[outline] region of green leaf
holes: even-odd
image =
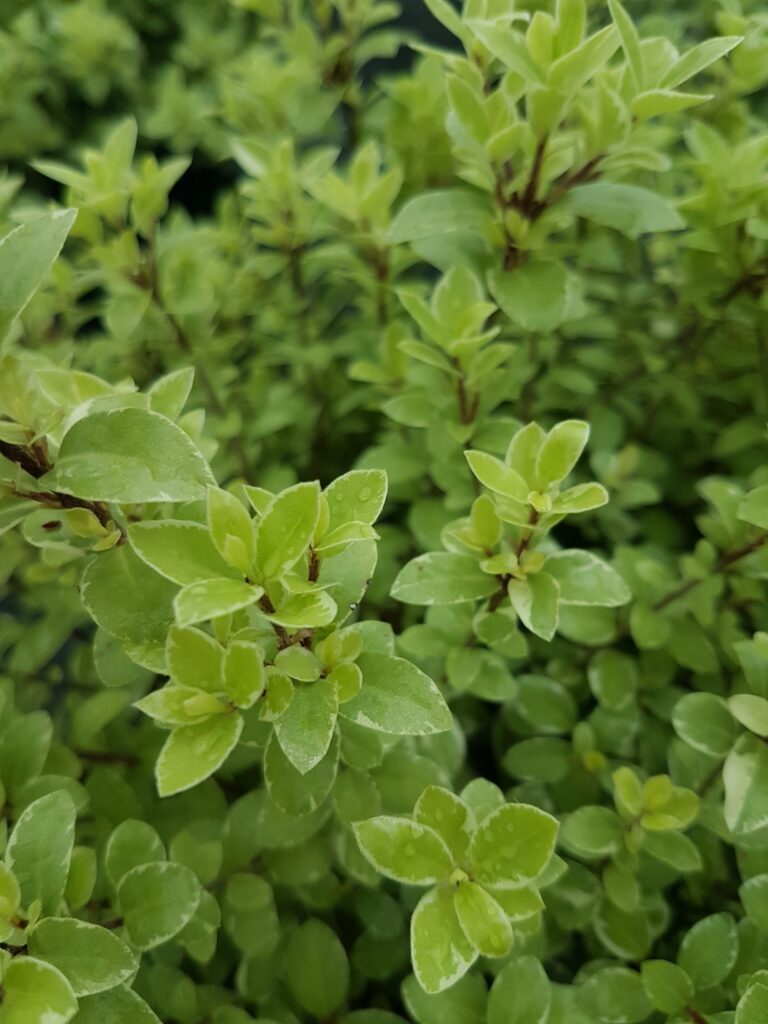
[[[546,1021],[552,999],[550,982],[540,962],[533,956],[523,956],[506,965],[496,977],[489,993],[487,1024],[542,1024]]]
[[[429,885],[448,878],[453,868],[453,858],[444,841],[435,830],[416,821],[390,816],[382,816],[355,823],[353,827],[360,849],[377,871],[401,883],[413,885]]]
[[[298,484],[278,494],[269,505],[259,521],[257,533],[256,567],[265,579],[278,578],[293,566],[307,550],[312,540],[317,525],[320,509],[320,486],[316,482]]]
[[[566,605],[616,607],[627,603],[631,597],[631,592],[617,572],[609,565],[591,552],[574,549],[555,553],[547,558],[544,568],[547,573],[555,579],[559,586],[559,601]]]
[[[394,244],[400,244],[456,232],[470,231],[484,233],[491,227],[493,220],[491,205],[488,197],[480,193],[458,188],[425,192],[407,201],[397,214],[390,228],[389,241]]]
[[[498,589],[498,584],[494,578],[481,570],[476,559],[469,556],[444,552],[433,552],[419,556],[408,563],[400,572],[394,582],[391,593],[397,600],[407,604],[430,605],[441,605],[458,604],[482,599],[489,596]]]
[[[172,730],[159,755],[156,767],[156,776],[159,795],[165,797],[189,789],[210,776],[222,765],[237,744],[243,727],[242,716],[234,713],[213,716],[197,724],[180,726]]]
[[[726,823],[735,838],[743,837],[763,828],[768,820],[768,748],[758,737],[744,733],[726,759],[723,771],[725,791],[724,814]]]
[[[514,470],[492,455],[479,451],[465,451],[465,456],[475,477],[485,486],[496,493],[520,502],[527,503],[530,488],[524,479]]]
[[[91,995],[108,990],[130,979],[138,968],[138,960],[129,948],[117,935],[100,926],[71,918],[47,918],[39,922],[30,936],[29,949],[32,955],[55,966],[68,981],[76,997]]]
[[[614,26],[608,26],[588,38],[572,51],[556,60],[549,69],[547,77],[548,84],[567,94],[576,92],[600,70],[618,48],[619,38]]]
[[[595,182],[579,186],[571,190],[561,204],[571,212],[603,226],[613,228],[632,238],[637,238],[644,233],[679,230],[686,225],[670,201],[659,195],[641,187],[609,182]]]
[[[738,937],[735,922],[729,913],[717,913],[701,919],[685,934],[678,955],[678,964],[687,973],[696,989],[706,989],[716,986],[729,975],[735,964],[738,951]]]
[[[382,510],[387,494],[387,474],[382,470],[374,469],[352,470],[335,480],[323,492],[328,503],[329,515],[328,532],[348,523],[360,523],[371,525],[376,522]]]
[[[446,990],[431,994],[425,993],[414,974],[405,978],[401,989],[404,1002],[411,1017],[420,1024],[486,1024],[486,1016],[487,990],[484,978],[476,974],[469,974],[460,979]]]
[[[249,607],[261,598],[264,589],[239,580],[224,578],[204,580],[188,584],[179,591],[174,601],[174,606],[177,622],[184,627],[206,621]]]
[[[158,834],[149,824],[139,820],[129,819],[117,825],[107,842],[104,855],[104,864],[108,878],[116,888],[125,874],[133,868],[139,865],[163,861],[167,858],[165,848]]]
[[[739,896],[743,907],[749,919],[755,923],[760,930],[764,932],[768,931],[768,874],[760,874],[748,879],[739,889]]]
[[[181,414],[192,390],[195,374],[194,368],[187,366],[166,374],[157,379],[147,391],[151,410],[158,412],[175,422]]]
[[[676,702],[673,710],[672,721],[675,731],[689,746],[713,757],[724,758],[730,751],[737,737],[737,730],[726,700],[711,693],[689,693]]]
[[[586,483],[571,487],[559,494],[553,501],[551,511],[555,514],[576,514],[586,512],[603,506],[608,503],[609,498],[608,493],[604,487],[597,483]]]
[[[557,819],[533,806],[524,804],[506,804],[485,818],[474,833],[469,848],[469,860],[473,868],[473,878],[483,884],[499,884],[508,883],[517,885],[537,878],[547,865],[554,851],[558,828]]]
[[[209,487],[207,497],[207,522],[212,542],[226,563],[235,567],[245,576],[251,574],[255,550],[255,533],[251,517],[242,502],[232,494],[218,487]]]
[[[512,579],[507,587],[510,600],[515,612],[527,628],[541,638],[548,641],[553,637],[558,625],[559,584],[548,572],[539,572],[520,580]]]
[[[28,906],[36,900],[40,900],[44,914],[53,915],[58,912],[67,880],[74,841],[75,809],[71,797],[62,789],[37,799],[22,812],[13,830],[6,850],[5,861],[18,880],[24,905]]]
[[[338,700],[334,686],[326,678],[295,687],[293,698],[287,709],[277,720],[274,727],[283,752],[296,769],[303,775],[310,771],[326,756],[334,734],[338,710]]]
[[[764,529],[768,529],[768,483],[751,490],[743,499],[738,506],[737,517],[741,520]]]
[[[200,524],[187,521],[164,520],[131,524],[128,529],[128,537],[134,551],[149,566],[162,576],[182,586],[192,583],[222,577],[238,578],[239,574],[222,559],[212,541],[208,529]]]
[[[641,978],[646,993],[655,1009],[670,1015],[679,1014],[694,996],[694,990],[691,980],[685,971],[677,965],[663,960],[648,960],[641,965]]]
[[[265,781],[270,795],[275,804],[285,813],[293,816],[306,815],[317,809],[330,793],[337,775],[339,755],[339,739],[335,732],[325,757],[309,771],[303,774],[291,764],[281,747],[274,731],[267,744],[263,768]]]
[[[430,785],[423,790],[413,810],[414,821],[431,828],[441,836],[456,862],[464,861],[475,823],[473,814],[464,802],[448,790],[441,787]]]
[[[283,960],[289,987],[294,997],[303,1009],[317,1019],[328,1019],[346,1001],[349,989],[350,971],[345,950],[335,933],[326,923],[312,917],[293,930],[287,940],[283,954]]]
[[[643,846],[644,852],[683,873],[692,873],[703,869],[703,861],[700,853],[694,842],[682,833],[671,832],[651,832],[646,834]]]
[[[560,263],[536,259],[512,270],[496,271],[490,276],[490,286],[493,297],[511,320],[526,331],[547,332],[555,330],[570,316],[575,296],[574,279]]]
[[[729,710],[738,722],[757,735],[763,738],[768,737],[768,699],[752,694],[744,693],[731,696],[727,702]]]
[[[270,621],[291,630],[306,628],[311,629],[326,626],[333,622],[337,614],[338,608],[337,604],[327,591],[323,590],[295,594],[273,612],[264,614]],[[332,565],[337,564],[340,559],[333,559]]]
[[[644,77],[643,60],[639,36],[632,20],[619,0],[609,0],[609,8],[612,19],[619,33],[622,48],[637,89],[642,89]]]
[[[252,707],[265,689],[265,673],[263,653],[257,645],[243,641],[231,641],[227,647],[224,660],[224,691],[238,708],[245,709]]]
[[[0,240],[0,342],[4,338],[13,322],[23,310],[47,274],[60,252],[78,212],[72,208],[53,212],[29,221],[16,228]]]
[[[424,673],[405,659],[374,653],[362,653],[356,662],[362,673],[362,687],[358,695],[340,707],[341,715],[364,727],[398,735],[420,736],[448,731],[452,725],[452,716],[435,683]]]
[[[504,911],[488,892],[482,886],[470,881],[462,881],[455,892],[454,899],[455,910],[463,931],[468,941],[481,955],[491,957],[501,957],[506,955],[512,946],[513,936],[511,925]]]
[[[411,955],[414,973],[421,988],[428,993],[439,993],[456,983],[468,970],[476,958],[476,952],[466,938],[460,924],[454,907],[453,892],[450,888],[437,887],[427,892],[420,900],[414,912],[411,923]]]
[[[612,856],[621,850],[624,838],[624,830],[618,815],[607,807],[585,806],[578,809],[566,817],[561,830],[561,841],[565,848],[583,858],[597,860]]]
[[[184,431],[160,414],[139,407],[92,413],[77,421],[64,435],[54,469],[40,480],[43,487],[90,500],[121,503],[166,502],[185,502],[203,498],[213,478],[207,463],[199,450]]]
[[[161,1024],[159,1019],[143,999],[131,990],[121,987],[103,993],[81,999],[75,1024]]]
[[[590,432],[589,424],[579,420],[566,420],[555,425],[546,435],[538,450],[536,461],[536,477],[539,489],[543,490],[565,479],[576,465],[587,443]]]
[[[72,1019],[77,1011],[77,1001],[69,984],[61,972],[54,967],[30,956],[19,956],[9,962],[2,981],[3,990],[2,1017],[3,1024],[65,1024]]]
[[[713,63],[723,57],[744,40],[742,36],[724,36],[706,40],[694,47],[676,61],[666,73],[659,84],[662,88],[674,89],[705,69]]]
[[[578,994],[578,999],[581,1006],[601,1021],[612,1021],[624,1024],[638,1024],[650,1015],[652,1007],[644,988],[639,974],[625,967],[605,967],[592,974],[581,987]]]
[[[636,96],[630,104],[630,109],[635,118],[641,121],[647,120],[661,115],[673,113],[707,102],[713,98],[712,94],[699,94],[683,93],[670,90],[655,89],[646,91]]]
[[[768,1011],[768,984],[757,983],[750,986],[739,1001],[736,1009],[735,1024],[762,1024],[767,1019]]]
[[[222,679],[224,662],[224,652],[220,644],[212,637],[200,629],[179,626],[174,624],[169,629],[165,647],[166,663],[167,670],[173,681],[179,685],[214,693],[222,692],[223,687]]]
[[[163,644],[173,617],[173,599],[177,587],[151,569],[137,556],[129,545],[122,545],[97,555],[86,568],[81,583],[81,597],[88,612],[100,627],[117,639],[137,644]]]
[[[133,868],[122,877],[118,887],[118,895],[128,937],[133,945],[143,951],[153,949],[174,937],[193,917],[201,898],[201,888],[196,876],[187,866],[169,862],[144,863]]]

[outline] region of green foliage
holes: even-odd
[[[668,5],[574,0],[234,0],[10,2],[0,12],[0,509],[0,1024],[763,1024],[768,1018],[768,579],[767,136],[768,22],[753,0]]]

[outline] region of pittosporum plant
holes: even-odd
[[[752,0],[686,4],[510,0],[261,0],[9,3],[0,13],[0,498],[0,1024],[764,1024],[768,1019],[768,372],[768,132],[765,125],[768,21]]]

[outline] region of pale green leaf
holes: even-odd
[[[498,590],[498,583],[494,578],[481,570],[476,559],[469,556],[445,552],[432,552],[420,556],[410,562],[400,571],[392,587],[392,596],[405,604],[432,605],[458,604],[483,599]]]
[[[197,724],[180,726],[172,730],[159,755],[156,767],[157,786],[160,796],[169,796],[190,788],[207,778],[220,767],[235,747],[242,731],[243,723],[241,716],[235,713],[217,715]]]
[[[188,521],[163,520],[138,523],[129,526],[128,535],[132,548],[144,562],[162,576],[182,586],[203,580],[226,577],[238,578],[239,574],[224,561],[212,542],[209,531],[203,525]]]
[[[416,821],[390,816],[382,816],[355,823],[354,832],[361,850],[377,871],[401,883],[415,885],[427,885],[446,879],[452,871],[453,859],[445,843],[435,830]]]
[[[76,997],[96,994],[115,987],[130,979],[138,968],[138,960],[125,942],[112,932],[100,926],[71,918],[47,918],[39,922],[30,936],[29,949],[32,955],[55,966],[68,981]]]
[[[320,491],[318,483],[301,483],[278,494],[272,501],[259,520],[257,532],[256,567],[265,579],[278,577],[291,568],[306,552],[312,540],[318,520],[320,508]]]
[[[679,230],[686,225],[670,201],[656,193],[640,187],[612,182],[594,182],[576,187],[569,192],[562,205],[573,213],[601,225],[616,229],[631,238],[637,238],[644,233]]]
[[[472,881],[462,881],[455,891],[454,906],[462,929],[468,941],[481,955],[489,957],[501,957],[506,955],[512,946],[513,936],[511,925],[504,910],[483,887]]]
[[[224,578],[215,578],[188,584],[179,591],[174,601],[174,605],[177,622],[184,627],[205,621],[249,607],[261,598],[264,589],[239,580]]]
[[[468,970],[476,958],[476,952],[465,937],[454,908],[452,889],[437,887],[426,893],[418,903],[411,921],[411,955],[414,973],[422,989],[429,994],[441,992],[457,982]]]
[[[65,1024],[73,1018],[77,1010],[77,999],[63,974],[54,967],[30,956],[19,956],[10,961],[3,977],[2,1024]]]
[[[551,640],[558,626],[559,584],[548,572],[539,572],[520,580],[514,579],[510,581],[507,588],[512,607],[523,623],[529,630],[545,640]]]
[[[23,310],[45,277],[61,250],[77,214],[75,209],[67,209],[46,214],[27,222],[16,228],[0,240],[0,342],[7,333],[14,320]]]
[[[489,198],[478,192],[471,192],[464,189],[447,189],[423,193],[407,201],[397,214],[390,228],[389,239],[394,245],[461,231],[485,232],[491,227],[493,220]]]
[[[143,951],[155,948],[171,939],[190,921],[196,910],[201,898],[201,887],[195,875],[186,865],[168,862],[145,863],[133,868],[122,877],[118,887],[118,895],[129,939],[136,948]]]
[[[567,605],[614,607],[624,605],[631,599],[631,592],[617,572],[607,563],[591,552],[574,549],[555,553],[546,559],[545,569],[559,584],[559,601]]]
[[[64,435],[54,469],[42,478],[41,486],[89,500],[123,503],[164,502],[185,502],[205,497],[207,486],[214,481],[210,469],[202,454],[184,431],[162,415],[145,409],[129,408],[93,413],[77,421]]]
[[[507,804],[492,813],[482,821],[472,838],[469,849],[469,860],[473,868],[473,877],[481,883],[518,885],[536,878],[546,867],[554,851],[558,828],[557,820],[539,808],[525,804]]]
[[[357,696],[342,705],[340,711],[343,716],[365,727],[397,735],[426,735],[443,732],[451,728],[452,718],[449,710],[435,683],[423,672],[407,660],[376,653],[362,653],[356,662],[362,673],[362,687]]]
[[[283,752],[301,774],[306,774],[320,762],[326,754],[333,738],[338,711],[338,701],[335,688],[326,678],[294,687],[294,694],[291,703],[275,723],[275,730]]]
[[[75,808],[69,793],[59,790],[37,799],[23,811],[15,825],[5,853],[5,862],[15,875],[20,887],[23,902],[26,907],[36,900],[40,900],[44,914],[53,915],[58,912],[67,880],[74,841]]]
[[[373,469],[352,470],[335,480],[323,492],[328,503],[329,515],[328,532],[346,523],[360,523],[371,525],[376,522],[382,510],[387,493],[387,476],[383,470]]]

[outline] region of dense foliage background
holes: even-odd
[[[571,0],[413,0],[402,9],[387,0],[6,0],[0,7],[0,740],[4,859],[0,867],[0,1024],[403,1024],[763,1024],[768,1018],[768,407],[768,15],[759,0],[706,0],[685,4]]]

